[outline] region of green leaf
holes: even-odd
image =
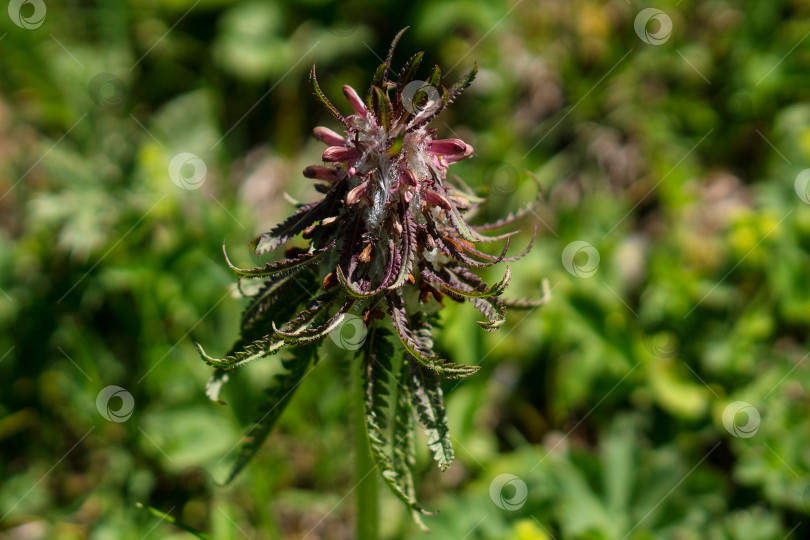
[[[381,63],[378,67],[373,77],[370,91],[371,90],[376,87],[381,88],[383,84],[385,76],[389,67],[389,63]]]
[[[414,363],[410,369],[410,390],[414,400],[418,417],[425,428],[428,446],[433,453],[434,457],[442,471],[446,470],[454,459],[454,455],[450,439],[443,396],[438,377],[424,366]]]
[[[313,93],[318,100],[335,116],[337,120],[344,124],[346,123],[345,119],[323,93],[318,84],[315,72],[315,65],[313,65],[310,75],[310,80]]]
[[[416,452],[415,447],[412,397],[408,387],[408,379],[410,375],[410,366],[411,362],[407,354],[403,354],[396,385],[392,386],[396,396],[393,401],[394,407],[392,431],[391,438],[393,442],[391,455],[393,467],[400,481],[402,488],[407,495],[415,501],[416,497],[415,486],[412,471],[415,461]],[[424,531],[428,530],[422,521],[419,511],[411,510],[412,517],[418,526]]]
[[[354,299],[348,299],[338,311],[332,317],[324,317],[334,298],[334,294],[325,294],[318,298],[313,306],[309,307],[298,317],[280,330],[276,330],[276,334],[288,343],[297,344],[313,343],[323,339],[340,325],[345,315],[355,303]],[[324,318],[328,319],[318,326],[308,327],[313,323]],[[300,319],[305,324],[297,324]]]
[[[264,266],[247,269],[239,268],[233,265],[229,259],[223,242],[223,252],[227,265],[240,277],[257,278],[288,274],[316,262],[335,245],[335,241],[322,248],[311,252],[301,254],[297,257],[286,259],[273,263],[268,263]]]
[[[441,70],[439,66],[435,65],[427,82],[431,86],[438,87],[440,83],[441,79]]]
[[[395,496],[408,506],[415,516],[419,513],[430,514],[419,505],[415,498],[412,478],[407,460],[408,453],[403,454],[395,449],[403,443],[402,437],[406,436],[410,426],[402,424],[402,420],[395,418],[394,430],[397,437],[392,441],[388,439],[387,431],[388,387],[391,381],[391,359],[393,355],[393,347],[388,339],[390,332],[375,325],[371,329],[364,345],[365,366],[362,374],[366,388],[365,409],[367,432],[371,453],[386,484]],[[393,457],[394,451],[398,452],[396,462]],[[420,519],[416,522],[424,527]],[[407,433],[402,433],[403,428]]]
[[[389,99],[385,92],[378,86],[372,86],[372,104],[374,113],[378,120],[379,125],[383,126],[386,130],[390,130],[393,114],[392,107]]]
[[[313,291],[317,291],[317,280],[314,273],[307,270],[285,277],[282,281],[276,282],[272,281],[265,284],[251,300],[241,316],[241,334],[244,341],[249,342],[271,333],[273,329],[273,324],[282,324],[287,322],[299,312],[299,307],[314,295]]]
[[[209,356],[200,344],[196,342],[196,346],[201,357],[208,365],[225,370],[232,370],[242,366],[254,360],[267,356],[273,355],[287,344],[283,341],[270,334],[247,345],[220,359]]]
[[[451,87],[449,91],[449,95],[448,104],[453,102],[463,91],[471,85],[477,74],[477,64],[474,63],[473,68],[460,80]]]
[[[471,298],[470,300],[481,313],[489,319],[486,321],[476,321],[477,324],[486,331],[496,331],[505,323],[506,317],[506,309],[502,302],[497,298],[491,297],[485,297],[481,298]]]
[[[236,461],[225,483],[229,484],[254,457],[272,430],[276,422],[289,402],[306,373],[306,370],[314,356],[315,350],[314,346],[303,346],[292,349],[292,357],[281,362],[284,371],[275,375],[272,385],[266,391],[268,398],[265,408],[265,412],[245,436]]]
[[[398,87],[401,89],[413,80],[424,56],[424,52],[418,52],[408,60],[408,61],[402,69],[398,83]]]
[[[424,366],[447,378],[461,378],[471,375],[479,370],[481,366],[472,366],[460,364],[455,364],[438,357],[424,340],[419,340],[414,334],[410,327],[416,327],[416,319],[409,321],[401,299],[393,292],[389,297],[389,313],[394,327],[405,349]]]

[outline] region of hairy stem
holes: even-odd
[[[366,368],[366,354],[358,354],[353,361],[354,367],[351,373],[354,385],[353,392],[354,420],[355,425],[354,434],[355,451],[356,535],[357,540],[376,540],[378,536],[378,493],[377,480],[374,461],[371,455],[365,416],[365,389],[363,383],[363,373]]]

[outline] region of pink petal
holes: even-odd
[[[464,154],[467,150],[468,145],[459,139],[440,139],[438,140],[431,140],[428,142],[427,151],[433,154],[441,156],[450,156]]]
[[[474,150],[471,145],[467,144],[464,152],[460,154],[450,155],[444,158],[445,162],[449,165],[473,156]]]
[[[344,94],[350,103],[355,112],[362,118],[366,118],[368,112],[366,107],[362,100],[354,89],[348,85],[344,85],[343,90]]]
[[[360,152],[356,148],[341,146],[329,146],[323,153],[322,160],[326,162],[348,162],[356,159],[360,156]]]
[[[307,178],[323,180],[333,182],[339,180],[334,170],[328,167],[317,165],[312,165],[305,168],[302,174]]]
[[[448,200],[441,195],[431,190],[425,189],[422,193],[423,200],[427,202],[440,207],[446,210],[450,210],[451,206]]]
[[[330,129],[325,127],[316,127],[313,131],[313,136],[317,139],[331,146],[338,146],[345,145],[347,142],[346,138],[342,136]]]

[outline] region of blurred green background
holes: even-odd
[[[545,199],[525,227],[538,222],[541,233],[533,253],[515,265],[509,296],[539,296],[542,277],[549,280],[554,300],[539,310],[512,313],[500,333],[481,333],[472,306],[447,306],[439,342],[442,354],[457,362],[484,363],[479,375],[445,388],[457,461],[442,475],[422,447],[416,468],[420,498],[441,514],[426,521],[438,539],[796,539],[810,537],[810,362],[806,362],[810,304],[810,145],[810,2],[795,0],[611,2],[564,0],[371,2],[182,0],[15,2],[0,12],[0,469],[0,536],[11,539],[181,539],[191,537],[134,505],[152,505],[219,539],[352,538],[353,509],[346,355],[329,343],[258,458],[231,487],[219,487],[237,442],[251,422],[277,357],[254,364],[231,379],[223,408],[204,398],[208,370],[192,347],[198,339],[215,355],[231,345],[241,307],[219,249],[224,238],[238,262],[248,260],[247,242],[316,194],[299,171],[320,159],[321,145],[308,136],[315,125],[338,126],[310,95],[306,71],[317,62],[322,87],[345,112],[340,85],[365,88],[396,30],[410,24],[394,59],[398,66],[419,49],[454,82],[476,61],[481,73],[471,89],[435,123],[442,136],[457,134],[475,147],[477,156],[453,168],[490,200],[485,218],[506,215],[537,195],[536,174]],[[384,537],[421,537],[398,501],[381,487]],[[135,409],[126,421],[105,420],[96,396],[113,384],[132,394]],[[195,185],[174,182],[168,170],[175,155],[197,155],[182,171]]]

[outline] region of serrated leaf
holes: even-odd
[[[334,299],[334,295],[324,295],[317,300],[315,306],[308,308],[302,316],[307,322],[303,325],[299,325],[292,321],[288,326],[295,330],[276,330],[276,334],[282,339],[289,343],[298,345],[317,342],[323,339],[340,325],[345,315],[355,303],[354,299],[348,299],[337,312],[323,323],[317,326],[306,328],[311,324],[324,314]]]
[[[371,92],[371,98],[373,111],[378,121],[379,125],[384,127],[386,130],[390,130],[393,113],[391,104],[389,99],[385,92],[378,86],[373,86]]]
[[[449,282],[443,279],[438,275],[427,268],[423,268],[421,272],[422,277],[427,281],[438,286],[444,292],[449,292],[455,295],[468,298],[477,298],[499,296],[505,291],[511,279],[511,269],[507,266],[506,271],[502,279],[491,287],[486,287],[474,286],[459,279],[459,276],[453,274],[448,271],[450,278]]]
[[[317,81],[315,70],[315,65],[313,65],[310,74],[310,80],[313,93],[315,96],[341,123],[346,124],[346,120],[328,99],[321,90]]]
[[[364,370],[362,374],[366,388],[365,401],[365,413],[368,438],[372,455],[386,484],[393,494],[409,507],[413,512],[429,514],[415,501],[410,471],[403,477],[402,462],[395,466],[393,459],[389,452],[389,448],[394,448],[402,442],[395,439],[392,444],[386,432],[388,400],[388,386],[391,380],[391,359],[393,355],[393,348],[388,338],[391,334],[386,330],[375,326],[370,330],[364,345]],[[410,478],[411,484],[407,484]]]
[[[442,376],[448,378],[462,378],[473,374],[479,370],[481,366],[471,366],[449,362],[437,356],[429,347],[424,340],[420,341],[414,334],[412,327],[416,327],[417,319],[409,321],[401,299],[395,293],[391,293],[388,298],[388,311],[394,328],[404,348],[421,364]]]
[[[400,365],[400,369],[396,379],[397,384],[392,386],[395,393],[392,431],[391,440],[393,441],[391,458],[394,470],[398,477],[403,490],[411,499],[416,500],[416,493],[412,470],[416,460],[416,451],[415,447],[412,397],[408,387],[408,379],[410,375],[410,360],[407,354],[403,354]],[[428,530],[422,521],[420,512],[412,510],[412,517],[418,526],[424,531]]]
[[[250,242],[249,246],[258,254],[265,254],[275,249],[304,230],[315,222],[326,217],[327,207],[326,199],[314,203],[302,206],[291,216],[276,226],[268,232],[260,235]]]
[[[314,346],[304,346],[292,349],[293,353],[290,359],[280,361],[284,371],[275,375],[272,384],[267,391],[268,399],[265,407],[266,411],[245,436],[236,461],[225,483],[227,485],[237,476],[252,459],[261,447],[273,428],[303,378],[315,352]]]
[[[438,377],[421,365],[414,363],[410,369],[410,389],[416,408],[418,418],[425,428],[427,439],[427,444],[431,451],[441,470],[446,470],[454,459],[454,455],[450,438],[442,392]]]
[[[196,342],[196,346],[201,357],[208,365],[225,370],[232,370],[240,367],[254,360],[275,354],[287,344],[284,341],[270,334],[247,345],[220,359],[215,358],[208,355],[200,344]]]
[[[377,69],[371,83],[370,92],[373,92],[373,88],[377,87],[382,88],[384,81],[385,76],[389,68],[390,64],[383,62],[385,63],[380,64]]]
[[[277,282],[273,281],[266,283],[251,300],[242,315],[241,329],[242,339],[248,342],[270,333],[274,323],[281,325],[291,319],[298,311],[300,305],[308,301],[313,295],[312,291],[317,291],[316,278],[314,273],[307,270],[303,270],[293,276],[288,276]]]
[[[282,275],[291,273],[301,268],[317,262],[317,260],[335,246],[335,240],[325,247],[291,258],[272,263],[268,263],[264,266],[245,269],[234,266],[229,259],[223,242],[223,252],[227,265],[240,277],[256,278],[263,277],[271,277],[277,275]]]
[[[477,65],[475,62],[473,68],[460,80],[451,87],[449,91],[449,95],[448,104],[453,102],[463,91],[471,85],[477,74]]]
[[[476,321],[478,325],[487,331],[494,331],[500,328],[504,323],[506,319],[506,309],[503,303],[497,298],[486,297],[482,298],[474,298],[470,299],[478,310],[489,320],[485,321]]]
[[[401,89],[413,80],[421,64],[425,52],[419,52],[412,56],[401,70],[398,82],[398,92],[401,96]]]

